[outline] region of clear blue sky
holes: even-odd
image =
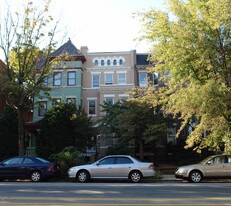
[[[152,7],[163,10],[165,6],[165,0],[63,0],[65,1],[57,0],[52,0],[51,13],[52,17],[60,20],[61,33],[65,32],[66,34],[64,39],[60,37],[59,46],[70,38],[75,45],[79,48],[82,46],[88,46],[90,52],[127,51],[135,49],[139,52],[148,52],[148,46],[145,42],[141,43],[133,40],[139,36],[140,24],[138,18],[133,19],[132,14],[138,11],[147,10]],[[0,0],[0,7],[7,1],[11,8],[15,9],[21,6],[22,2],[26,2],[26,0]],[[33,1],[37,3],[42,0]]]

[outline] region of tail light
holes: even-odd
[[[48,171],[52,171],[56,169],[55,165],[53,164],[46,170]]]
[[[147,168],[152,169],[154,170],[155,169],[154,164],[150,164],[152,165],[148,165],[150,166]]]

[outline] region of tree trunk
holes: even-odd
[[[139,159],[143,161],[144,159],[143,145],[143,142],[140,138],[139,143]]]
[[[18,138],[19,154],[20,156],[25,155],[25,151],[24,144],[25,143],[24,134],[25,133],[24,130],[24,123],[23,114],[23,110],[18,109]]]

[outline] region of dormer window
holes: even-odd
[[[101,60],[101,66],[104,66],[104,60]]]
[[[119,61],[119,65],[122,65],[123,64],[123,60],[121,58]]]
[[[111,63],[109,58],[107,61],[107,65],[110,66]]]

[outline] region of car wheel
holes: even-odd
[[[89,173],[85,170],[82,170],[78,172],[77,176],[77,180],[80,182],[85,182],[89,181],[90,177]]]
[[[190,172],[188,179],[189,182],[197,183],[201,182],[202,178],[202,173],[199,171],[195,171],[197,170]]]
[[[37,182],[41,181],[42,177],[40,172],[38,171],[33,171],[31,174],[31,179],[33,182]]]
[[[141,173],[138,171],[132,171],[130,174],[129,179],[130,177],[131,181],[136,183],[141,181],[142,177]]]

